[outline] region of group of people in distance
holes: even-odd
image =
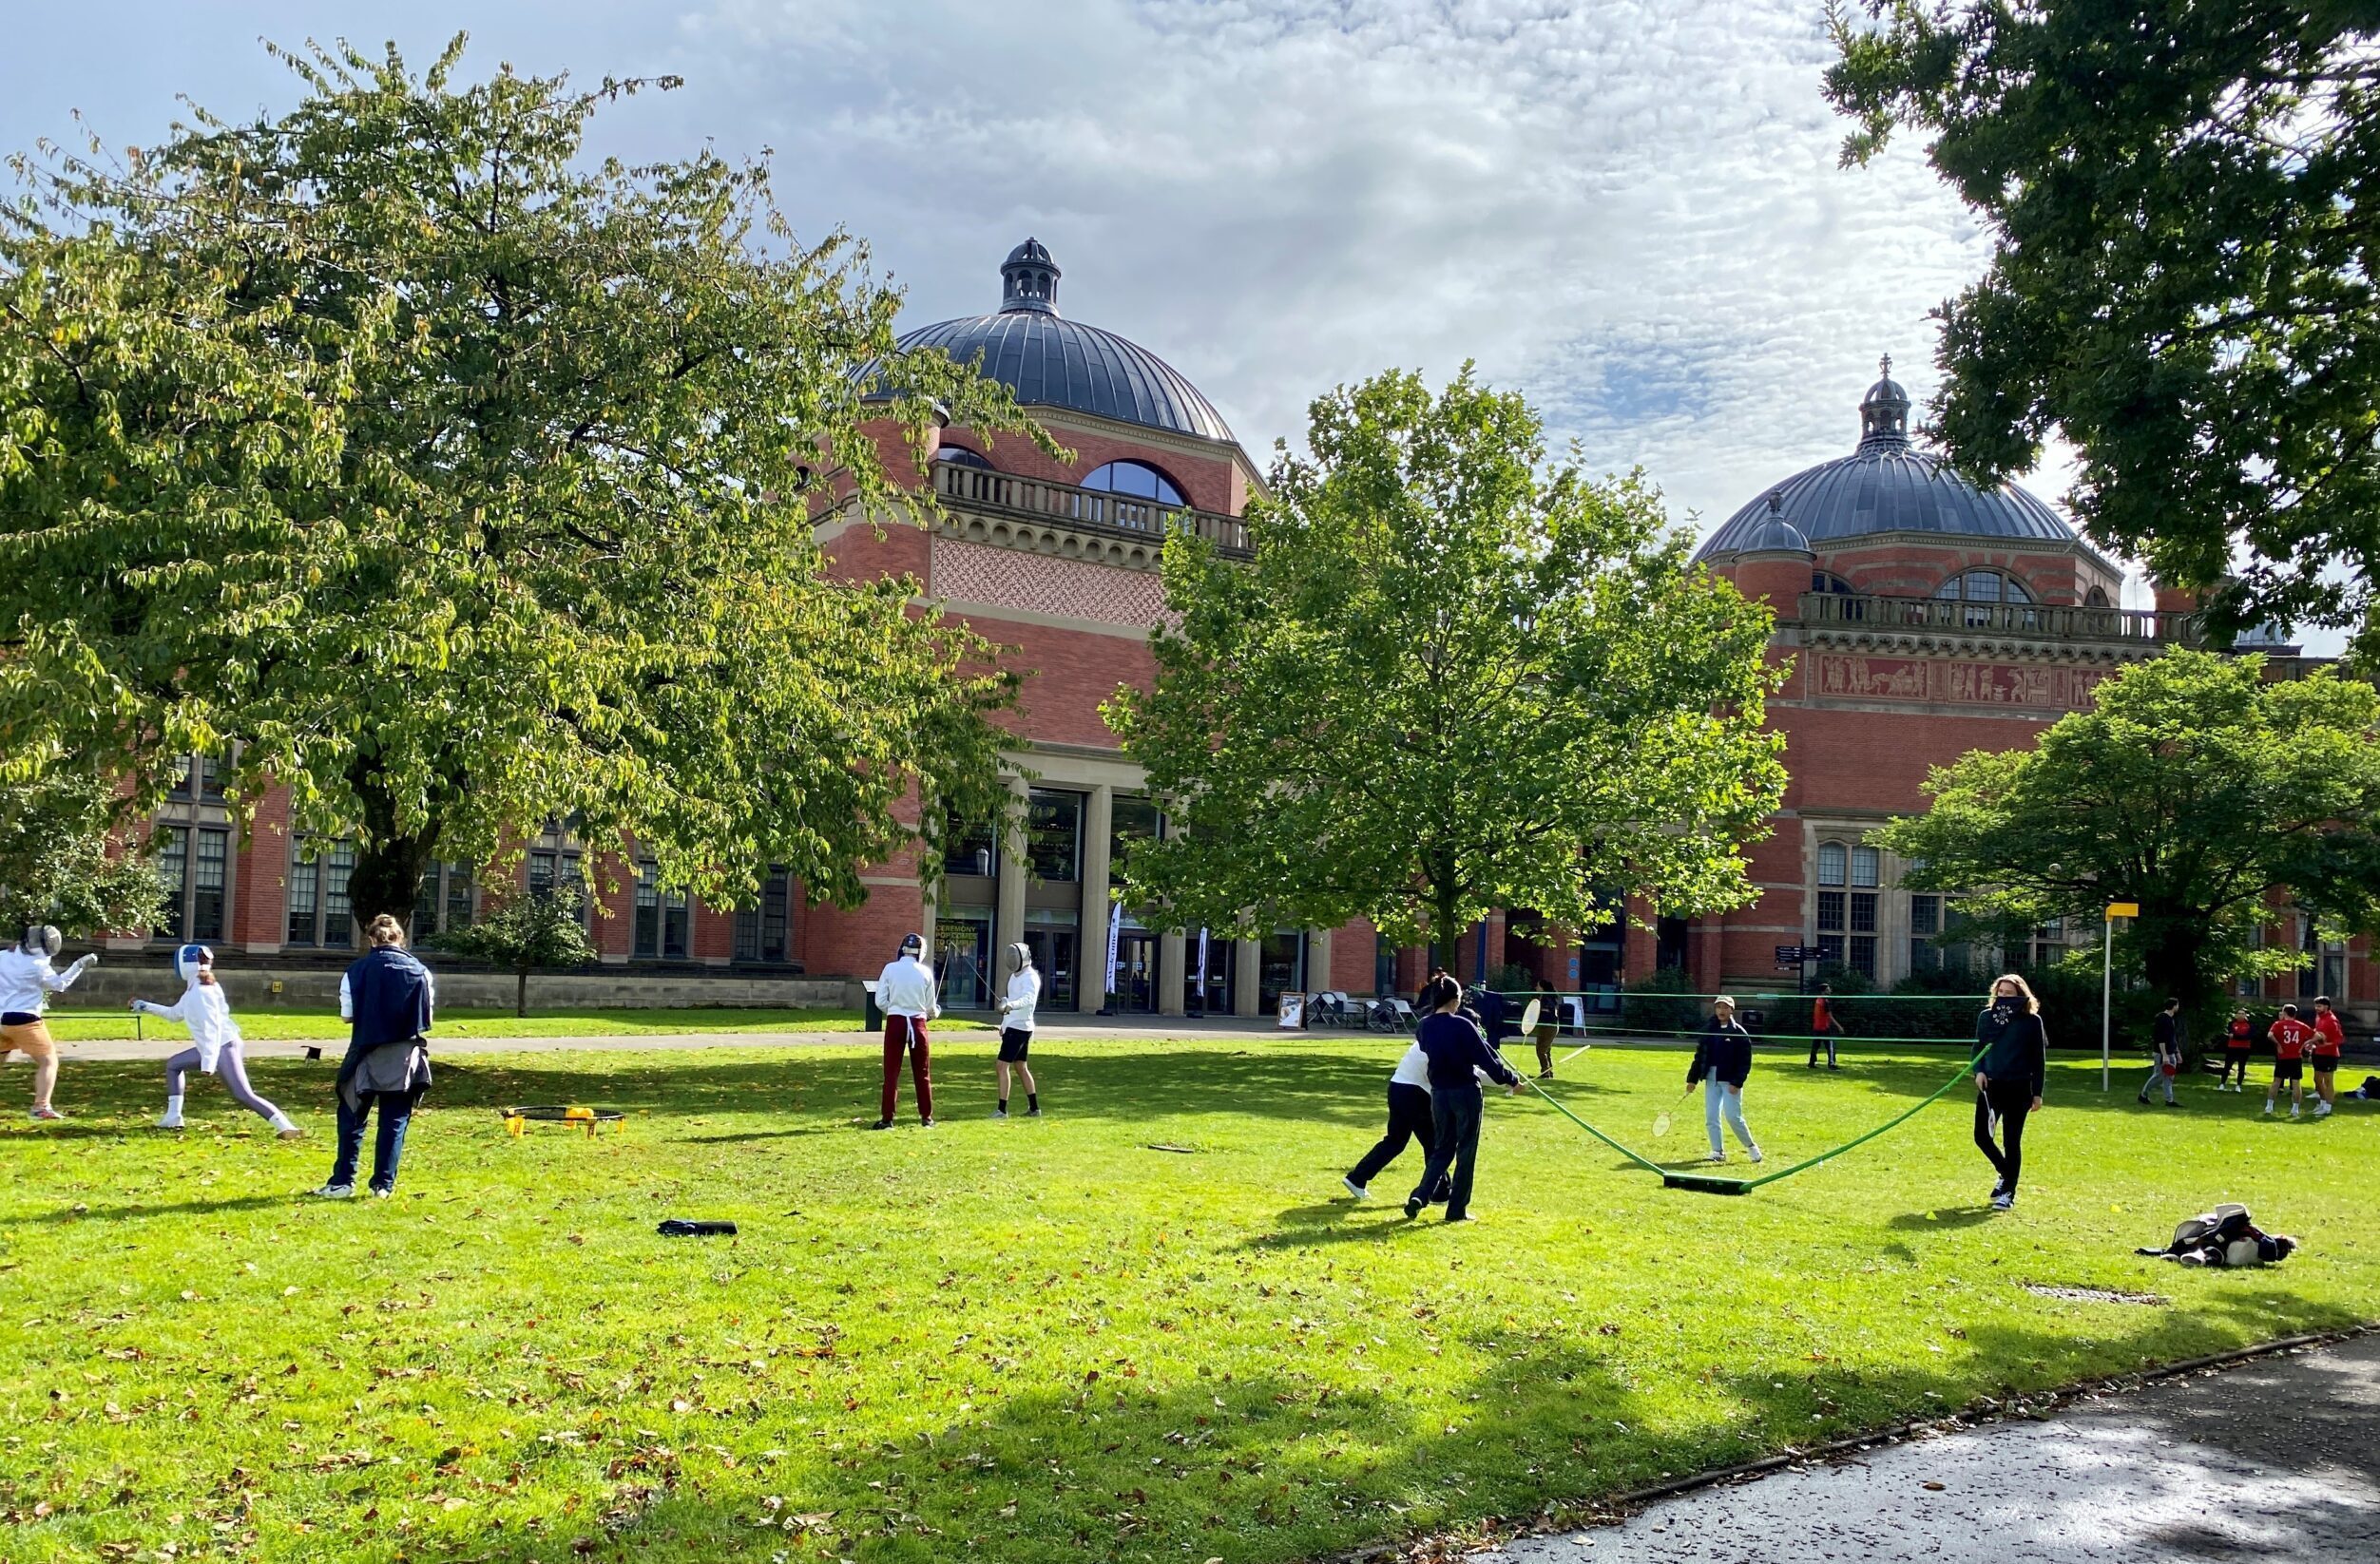
[[[2304,1019],[2295,1003],[2284,1003],[2266,1030],[2275,1056],[2263,1114],[2274,1115],[2282,1086],[2289,1087],[2290,1118],[2301,1117],[2306,1075],[2311,1068],[2315,1097],[2313,1117],[2322,1118],[2333,1113],[2337,1093],[2335,1078],[2344,1048],[2344,1028],[2331,998],[2324,996],[2313,1000],[2312,1020]],[[2243,1092],[2257,1029],[2245,1009],[2235,1011],[2226,1028],[2223,1059],[2217,1091]],[[2171,1001],[2160,1018],[2159,1065],[2162,1070],[2169,1051],[2178,1066],[2179,1050],[2173,1045],[2173,1020],[2179,1007]],[[2171,1073],[2165,1075],[2166,1101],[2173,1102]],[[2140,1099],[2146,1102],[2148,1087],[2144,1084]]]
[[[1468,1221],[1484,1103],[1481,1083],[1492,1080],[1516,1094],[1525,1082],[1488,1040],[1487,1030],[1453,976],[1436,969],[1416,997],[1425,1019],[1389,1081],[1387,1130],[1341,1181],[1353,1200],[1368,1200],[1372,1182],[1412,1143],[1419,1142],[1425,1159],[1421,1178],[1404,1203],[1410,1220],[1431,1204],[1446,1204],[1448,1222]],[[2014,1206],[2022,1168],[2023,1136],[2029,1116],[2042,1107],[2046,1069],[2046,1038],[2036,997],[2021,975],[2008,974],[1994,981],[1990,1001],[1977,1018],[1974,1138],[1997,1173],[1990,1203],[2003,1211]],[[1765,1159],[1743,1115],[1742,1100],[1753,1059],[1754,1039],[1738,1019],[1732,996],[1716,996],[1686,1072],[1687,1091],[1703,1090],[1710,1162],[1727,1161],[1723,1131],[1731,1129],[1755,1165]],[[1833,1044],[1841,1030],[1828,1014],[1823,987],[1813,1035],[1824,1040],[1830,1069],[1837,1067]]]

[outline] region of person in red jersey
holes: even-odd
[[[2312,1023],[2316,1034],[2311,1044],[2310,1064],[2317,1099],[2313,1112],[2314,1117],[2328,1116],[2333,1110],[2335,1096],[2334,1078],[2344,1045],[2343,1026],[2331,999],[2326,996],[2314,1000],[2314,1013]]]
[[[2292,1089],[2291,1118],[2300,1117],[2303,1091],[2304,1057],[2308,1045],[2318,1035],[2313,1027],[2301,1019],[2294,1003],[2285,1004],[2269,1031],[2276,1052],[2274,1071],[2264,1113],[2271,1116],[2275,1110],[2279,1087],[2286,1082]]]

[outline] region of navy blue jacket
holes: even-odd
[[[2016,1007],[2004,1016],[1994,1006],[1980,1011],[1976,1028],[1976,1041],[1982,1057],[1975,1067],[1995,1084],[2023,1080],[2029,1084],[2031,1097],[2042,1097],[2045,1081],[2045,1029],[2039,1016]]]
[[[1477,990],[1475,1008],[1481,1019],[1487,1040],[1492,1046],[1501,1044],[1514,1033],[1508,1018],[1511,1008],[1506,997],[1496,990],[1483,987]]]
[[[1697,1048],[1685,1080],[1690,1087],[1712,1076],[1731,1086],[1740,1088],[1746,1083],[1752,1059],[1753,1040],[1741,1024],[1732,1020],[1722,1022],[1714,1016],[1698,1038]]]
[[[351,1051],[363,1050],[388,1043],[408,1041],[429,1033],[432,1020],[429,971],[413,956],[398,946],[377,946],[349,967],[346,977],[352,1001]]]
[[[1421,1020],[1415,1040],[1429,1060],[1429,1076],[1432,1091],[1475,1089],[1474,1066],[1505,1085],[1518,1085],[1519,1078],[1498,1054],[1488,1047],[1478,1026],[1458,1015],[1433,1014]]]

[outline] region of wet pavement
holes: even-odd
[[[2214,1375],[2191,1375],[2082,1402],[2043,1421],[2012,1421],[1961,1431],[1663,1499],[1622,1524],[1523,1542],[1483,1556],[1502,1564],[1775,1564],[1925,1561],[1929,1564],[2184,1564],[2193,1560],[2314,1561],[2318,1564],[2371,1564],[2380,1558],[2380,1334],[2333,1346],[2252,1361]]]

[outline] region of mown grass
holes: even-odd
[[[1491,1098],[1475,1227],[1403,1222],[1392,1200],[1350,1206],[1336,1178],[1372,1138],[1396,1039],[1050,1044],[1038,1060],[1049,1117],[991,1122],[988,1041],[940,1050],[941,1127],[870,1134],[877,1068],[870,1049],[484,1056],[442,1062],[394,1201],[325,1204],[297,1198],[327,1167],[326,1067],[264,1058],[257,1080],[317,1131],[312,1144],[284,1147],[202,1087],[182,1135],[153,1131],[154,1067],[82,1063],[62,1093],[71,1123],[0,1132],[0,1554],[11,1560],[235,1557],[565,1564],[568,1559],[1284,1560],[1567,1502],[1987,1397],[2380,1316],[2380,1247],[2367,1236],[2380,1126],[2358,1103],[2327,1123],[2259,1122],[2256,1100],[2190,1089],[2183,1112],[2100,1098],[2095,1067],[2059,1064],[2018,1211],[1995,1216],[1958,1095],[1851,1158],[1739,1199],[1668,1192],[1536,1101]],[[1837,1076],[1762,1058],[1747,1107],[1774,1159],[1839,1143],[1939,1085],[1949,1059],[1858,1056]],[[1699,1142],[1699,1114],[1655,1143],[1646,1126],[1677,1098],[1678,1054],[1598,1050],[1557,1084],[1577,1110],[1647,1150],[1684,1156]],[[2285,1268],[2209,1274],[2133,1257],[2181,1215],[2231,1196],[2307,1243]],[[574,1099],[627,1108],[626,1129],[589,1140],[555,1125],[507,1137],[495,1104]],[[2025,1282],[2159,1292],[2170,1307],[2061,1301]],[[735,1240],[657,1237],[666,1215],[734,1218]]]
[[[524,1019],[499,1008],[441,1008],[435,1034],[442,1039],[537,1038],[598,1036],[628,1037],[706,1033],[859,1032],[864,1019],[858,1010],[737,1006],[708,1006],[675,1008],[539,1008]],[[346,1039],[347,1025],[332,1007],[251,1007],[238,1009],[237,1018],[246,1038],[256,1041],[313,1041]],[[58,1006],[47,1015],[52,1035],[61,1041],[134,1040],[137,1032],[128,1010]],[[183,1031],[173,1023],[144,1017],[141,1031],[150,1040],[180,1039]],[[980,1029],[982,1022],[948,1016],[937,1023],[942,1030]]]

